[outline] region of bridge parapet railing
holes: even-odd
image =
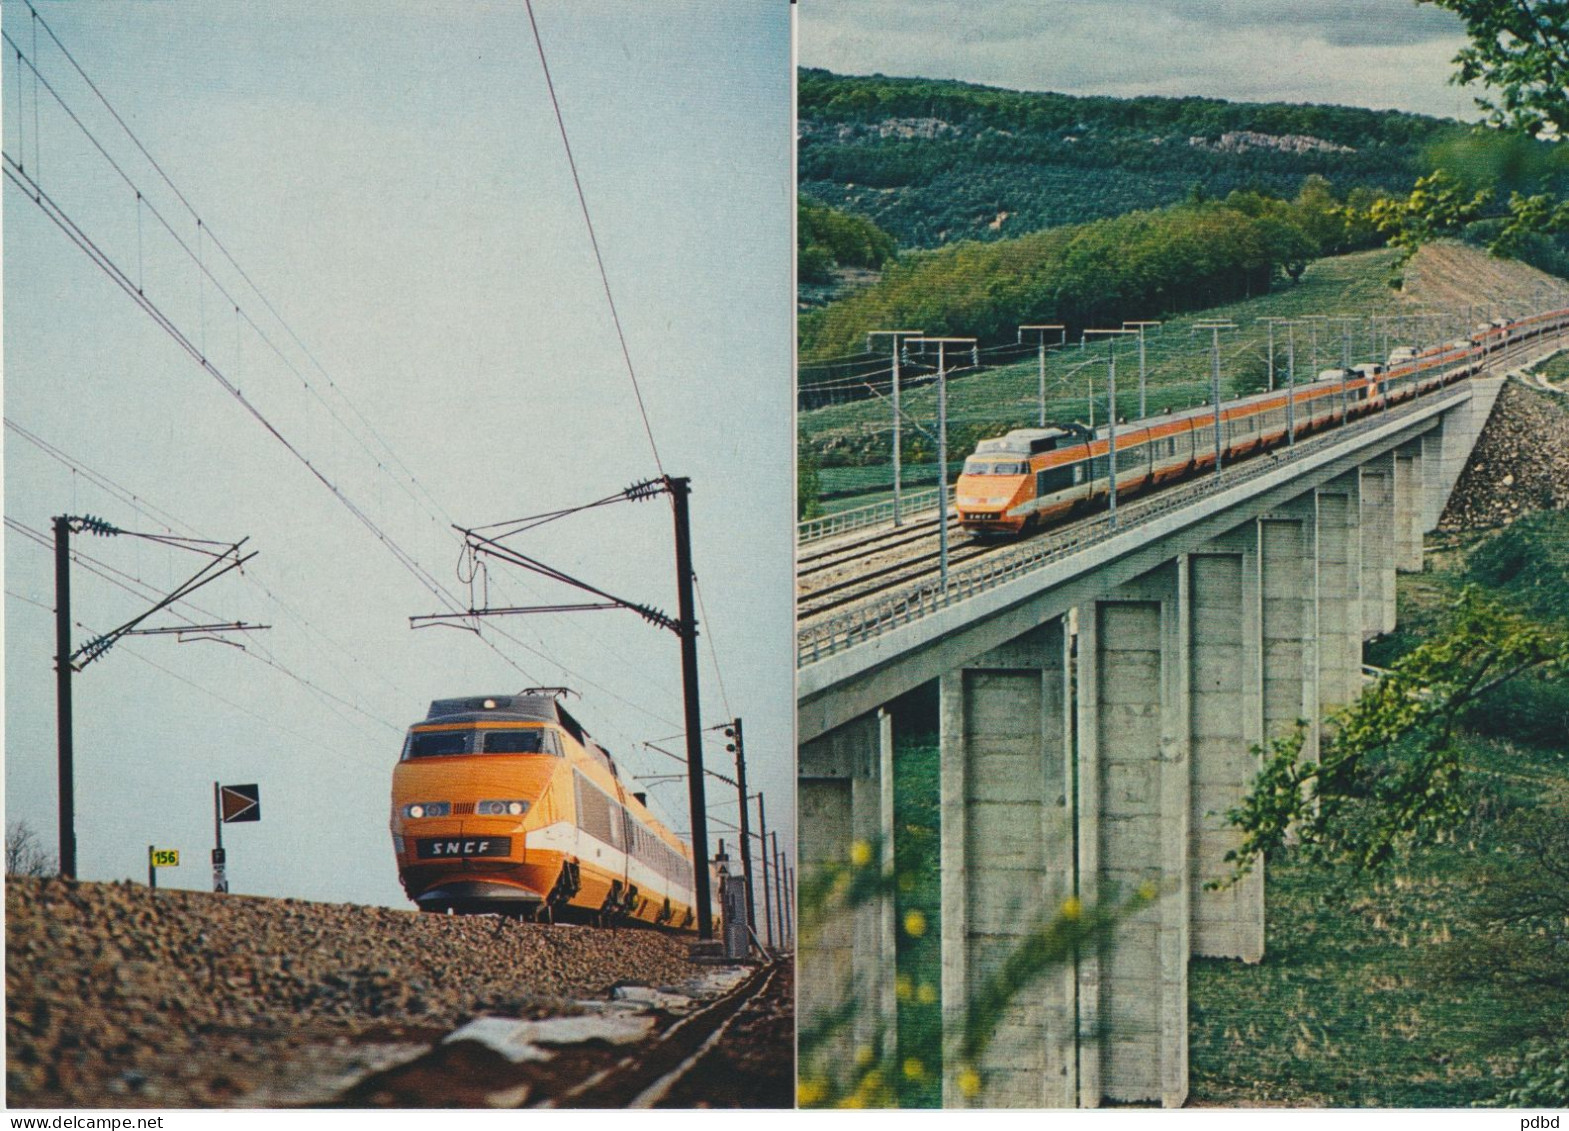
[[[894,514],[894,501],[890,499],[798,522],[797,545],[802,545],[828,537],[890,522]],[[901,493],[899,509],[902,516],[937,508],[937,487],[914,491]],[[954,488],[950,486],[946,492],[949,501],[953,499]]]

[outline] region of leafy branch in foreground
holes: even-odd
[[[1432,637],[1402,657],[1354,703],[1336,715],[1320,761],[1304,759],[1303,730],[1272,743],[1249,795],[1226,815],[1244,833],[1242,843],[1225,858],[1234,864],[1233,881],[1248,872],[1265,853],[1283,846],[1289,833],[1316,859],[1346,861],[1367,869],[1385,862],[1405,844],[1437,840],[1465,816],[1469,800],[1461,790],[1461,750],[1456,740],[1458,721],[1468,708],[1502,685],[1532,671],[1561,676],[1569,674],[1569,637],[1561,630],[1537,622],[1468,585]]]
[[[1418,0],[1453,12],[1463,20],[1471,41],[1453,60],[1458,67],[1451,81],[1461,85],[1478,83],[1497,94],[1497,101],[1478,97],[1478,105],[1489,111],[1494,124],[1516,128],[1535,136],[1569,135],[1569,100],[1563,97],[1569,78],[1569,5],[1562,0]]]
[[[1144,884],[1131,897],[1107,899],[1089,907],[1073,896],[1041,915],[967,1002],[954,1067],[957,1086],[965,1096],[977,1096],[985,1082],[980,1063],[1013,999],[1047,971],[1072,962],[1077,954],[1109,941],[1117,925],[1159,897],[1155,884]],[[854,985],[843,985],[836,1006],[802,1022],[798,1033],[799,1065],[798,1101],[802,1107],[898,1107],[897,1079],[901,1076],[914,1080],[943,1072],[946,1066],[910,1057],[899,1063],[895,1035],[886,1031],[867,1032],[857,1024],[875,1004],[858,999]],[[858,841],[851,845],[848,863],[830,862],[805,875],[799,889],[801,952],[804,956],[853,930],[852,917],[871,902],[888,897],[905,885],[892,873],[873,864],[881,855],[875,843]],[[923,937],[929,926],[923,913],[912,909],[899,922],[900,933],[909,938]],[[900,980],[900,997],[916,992]],[[859,1043],[853,1036],[861,1028]]]

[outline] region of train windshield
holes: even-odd
[[[405,745],[403,760],[476,754],[561,754],[560,743],[554,731],[537,728],[447,730],[410,733]]]
[[[971,457],[965,461],[963,473],[967,475],[1026,475],[1029,469],[1027,461],[1013,460],[998,460],[989,458]]]
[[[480,732],[483,753],[534,753],[561,754],[554,732],[536,728],[514,730],[488,730]]]

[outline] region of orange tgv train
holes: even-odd
[[[404,891],[423,911],[494,912],[533,918],[580,918],[605,923],[632,920],[682,929],[696,922],[692,852],[646,809],[643,795],[625,790],[613,759],[562,706],[551,689],[529,689],[517,694],[435,700],[424,720],[411,726],[393,776],[391,834]]]
[[[1512,322],[1494,322],[1470,336],[1421,352],[1402,350],[1391,356],[1391,365],[1367,364],[1324,371],[1316,379],[1222,403],[1220,407],[1220,447],[1223,464],[1354,418],[1476,374],[1497,349],[1569,327],[1569,310],[1559,310]],[[1070,424],[1013,430],[1002,437],[980,441],[956,483],[955,506],[960,527],[975,535],[1014,534],[1105,503],[1110,493],[1112,428]],[[1214,468],[1216,454],[1215,409],[1211,406],[1115,425],[1117,495],[1121,498]]]

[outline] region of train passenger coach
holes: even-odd
[[[518,694],[435,700],[426,718],[410,727],[392,782],[391,834],[403,888],[423,911],[490,912],[541,918],[576,917],[607,923],[629,919],[684,929],[695,923],[693,862],[690,850],[646,809],[643,795],[625,790],[612,756],[589,736],[552,693],[563,689],[530,689]]]
[[[955,511],[960,528],[975,536],[1014,535],[1105,504],[1110,494],[1113,461],[1119,499],[1214,469],[1217,451],[1227,464],[1281,444],[1410,399],[1476,374],[1501,348],[1569,328],[1569,310],[1555,310],[1510,322],[1501,320],[1479,328],[1471,337],[1423,350],[1399,346],[1387,364],[1367,363],[1322,371],[1316,379],[1224,402],[1220,406],[1189,409],[1092,430],[1075,423],[1016,429],[1001,437],[983,440],[967,460],[955,486]]]

